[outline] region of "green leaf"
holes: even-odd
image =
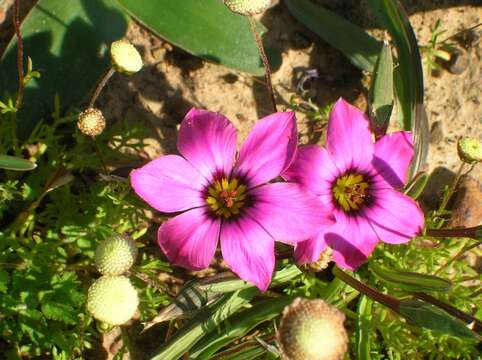
[[[377,60],[374,70],[369,96],[370,116],[375,134],[380,135],[384,135],[388,127],[390,118],[392,112],[394,100],[393,89],[393,62],[391,49],[388,43],[384,43]]]
[[[225,320],[251,301],[254,296],[260,292],[256,288],[250,287],[231,294],[220,301],[213,304],[203,309],[199,314],[186,324],[167,342],[160,349],[150,360],[173,360],[177,359],[192,348],[202,337],[208,334],[221,324]]]
[[[273,359],[265,348],[251,341],[252,344],[241,343],[240,345],[230,348],[224,352],[219,354],[219,359],[226,360],[253,360],[258,359],[262,356],[262,360],[268,360]]]
[[[413,199],[416,200],[423,192],[427,184],[429,179],[429,175],[424,172],[422,172],[418,174],[410,181],[410,183],[405,186],[404,193],[409,196]]]
[[[206,291],[214,293],[224,293],[238,290],[243,289],[252,288],[253,285],[243,280],[236,278],[231,279],[233,280],[229,280],[211,283],[206,283],[201,287]],[[302,273],[296,265],[289,264],[274,273],[270,288],[283,284],[289,281],[302,274]]]
[[[111,42],[124,36],[127,28],[127,19],[116,7],[113,0],[71,0],[67,1],[49,0],[39,0],[22,23],[21,32],[23,36],[25,57],[30,56],[37,70],[41,73],[41,77],[31,77],[25,91],[23,105],[18,115],[18,127],[20,137],[27,137],[38,122],[52,111],[55,93],[59,94],[65,108],[77,106],[87,99],[90,91],[94,88],[97,81],[109,66],[110,62],[107,50]],[[18,86],[16,58],[17,49],[15,36],[10,42],[6,51],[0,59],[0,89],[15,95]]]
[[[34,169],[38,166],[35,163],[25,159],[17,157],[6,155],[0,155],[0,168],[9,170],[20,171],[29,171]]]
[[[368,0],[379,21],[389,32],[396,46],[398,57],[398,64],[394,71],[394,78],[397,112],[399,115],[399,121],[405,130],[413,131],[415,147],[415,155],[412,163],[411,174],[415,174],[420,167],[426,160],[428,149],[428,124],[423,103],[424,99],[424,89],[422,63],[417,40],[406,13],[398,0]]]
[[[430,304],[417,300],[405,300],[400,303],[399,313],[410,321],[409,322],[417,326],[429,329],[438,333],[450,335],[461,338],[476,339],[478,338],[477,334],[472,331],[462,322],[454,318],[442,310]]]
[[[409,291],[414,292],[441,291],[445,292],[451,289],[451,282],[447,280],[431,275],[422,274],[410,272],[391,271],[379,265],[375,262],[370,262],[370,268],[378,278],[384,281],[392,284],[399,288]]]
[[[41,307],[42,312],[47,319],[60,321],[69,324],[76,324],[78,320],[74,315],[75,313],[73,308],[63,303],[51,301],[43,303]]]
[[[264,75],[264,70],[253,35],[252,36],[247,18],[230,12],[222,2],[217,0],[184,0],[180,1],[164,0],[145,0],[141,2],[137,0],[117,0],[127,12],[152,31],[159,36],[190,53],[210,61],[257,75]],[[265,29],[260,24],[259,29]]]
[[[331,45],[339,50],[356,66],[361,69],[369,71],[373,71],[381,47],[381,43],[369,35],[362,29],[334,13],[308,0],[286,0],[285,2],[290,12],[301,22]]]
[[[253,307],[238,314],[235,318],[231,319],[226,327],[217,332],[213,333],[196,346],[190,351],[190,355],[198,360],[209,360],[214,353],[239,338],[245,335],[255,327],[261,323],[272,319],[279,316],[285,306],[286,306],[294,299],[286,296],[257,303]]]
[[[371,323],[372,315],[371,315],[373,300],[365,296],[361,296],[358,303],[356,328],[357,332],[356,342],[357,356],[356,358],[359,360],[371,360],[370,349],[370,338],[372,330]]]
[[[2,293],[6,293],[8,289],[8,284],[10,277],[7,271],[0,270],[0,292]]]

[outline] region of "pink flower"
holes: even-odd
[[[327,245],[333,249],[333,258],[339,266],[354,270],[366,260],[380,240],[386,243],[395,244],[405,243],[421,232],[424,222],[423,213],[415,201],[396,190],[405,184],[408,168],[413,155],[412,133],[403,131],[384,136],[374,143],[368,121],[362,112],[340,98],[335,105],[329,119],[326,149],[311,145],[299,148],[297,155],[291,166],[283,175],[285,179],[296,182],[309,189],[319,197],[335,216],[336,222],[333,226],[321,230],[316,236],[296,245],[295,258],[300,263],[316,262]]]
[[[177,147],[181,155],[163,155],[131,173],[131,183],[136,193],[154,208],[165,213],[182,213],[162,224],[158,231],[158,243],[171,263],[193,270],[205,269],[213,258],[219,239],[223,257],[231,269],[243,279],[253,283],[262,290],[267,290],[275,266],[274,245],[275,239],[292,245],[315,235],[321,227],[333,224],[325,208],[315,195],[296,184],[288,183],[267,183],[279,176],[291,164],[297,149],[296,119],[294,113],[276,113],[262,119],[256,124],[242,146],[236,159],[236,129],[223,115],[193,108],[182,122],[178,138]]]

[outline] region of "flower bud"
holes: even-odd
[[[467,163],[482,162],[482,143],[478,140],[474,138],[465,137],[460,139],[457,144],[458,155],[462,161]]]
[[[237,13],[241,15],[248,16],[258,14],[264,11],[270,6],[271,0],[224,0],[224,4],[233,12]]]
[[[342,360],[347,350],[348,338],[347,333],[343,325],[345,317],[338,309],[330,305],[319,299],[312,300],[297,298],[288,306],[284,310],[280,326],[278,330],[278,340],[284,360]]]
[[[77,126],[82,133],[88,136],[94,137],[100,135],[106,126],[106,122],[104,117],[101,111],[97,109],[93,108],[89,108],[79,114],[77,124]]]
[[[316,262],[306,264],[304,267],[309,270],[315,272],[319,272],[327,268],[329,264],[332,260],[332,249],[328,247],[321,253],[321,254],[319,258]]]
[[[138,250],[136,244],[133,240],[126,236],[118,234],[115,234],[103,241],[97,246],[95,254],[95,264],[100,273],[104,275],[119,275],[131,268],[135,261]]]
[[[119,40],[112,43],[110,49],[111,62],[116,71],[129,75],[137,72],[142,69],[143,63],[142,59],[136,48],[129,42],[125,40]]]
[[[121,276],[103,276],[94,282],[88,290],[87,303],[87,308],[94,318],[111,325],[120,325],[131,319],[137,309],[139,301],[137,293],[128,278]]]

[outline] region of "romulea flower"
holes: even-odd
[[[360,266],[366,260],[380,240],[386,243],[397,244],[405,243],[421,232],[424,224],[424,215],[416,202],[398,191],[405,184],[409,165],[413,155],[412,137],[410,132],[402,131],[387,135],[374,142],[369,127],[369,121],[361,111],[340,99],[335,105],[329,117],[326,149],[315,145],[310,145],[299,148],[295,159],[290,167],[282,176],[289,181],[297,182],[317,195],[334,215],[336,222],[331,227],[322,229],[315,237],[297,244],[295,252],[296,261],[303,264],[317,261],[321,253],[327,245],[333,249],[333,259],[339,266],[353,270]]]
[[[195,270],[206,268],[213,258],[219,240],[223,257],[228,265],[238,276],[265,291],[268,287],[275,265],[274,240],[292,244],[314,236],[324,226],[331,225],[333,221],[320,200],[308,191],[293,183],[267,183],[279,176],[291,163],[296,153],[297,143],[296,119],[294,113],[275,113],[258,121],[236,155],[236,130],[227,118],[219,114],[203,110],[192,109],[186,116],[181,125],[178,137],[177,147],[182,156],[170,155],[162,156],[133,171],[130,177],[135,192],[155,209],[168,213],[183,212],[162,224],[158,231],[158,243],[172,264]]]

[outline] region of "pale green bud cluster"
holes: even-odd
[[[136,311],[139,303],[138,294],[128,278],[123,276],[103,276],[94,282],[88,290],[87,303],[87,309],[96,319],[113,326],[123,324],[132,318]]]
[[[113,235],[99,244],[95,253],[95,264],[100,273],[104,275],[121,275],[131,268],[135,261],[138,251],[136,244],[132,239],[124,235],[114,234]]]
[[[342,360],[347,350],[348,344],[348,338],[346,330],[343,325],[345,317],[338,309],[330,305],[319,299],[311,300],[297,298],[288,306],[284,310],[280,326],[278,330],[278,340],[282,354],[282,358],[286,360]]]
[[[457,148],[459,156],[461,160],[467,163],[473,163],[482,161],[482,143],[478,139],[466,137],[460,139],[457,144]]]
[[[258,14],[264,11],[270,6],[271,0],[224,0],[224,4],[233,12],[237,13],[241,15],[248,16]]]
[[[129,75],[138,72],[143,66],[143,62],[141,56],[135,47],[129,42],[125,40],[119,40],[112,43],[110,49],[111,62],[116,71]]]

